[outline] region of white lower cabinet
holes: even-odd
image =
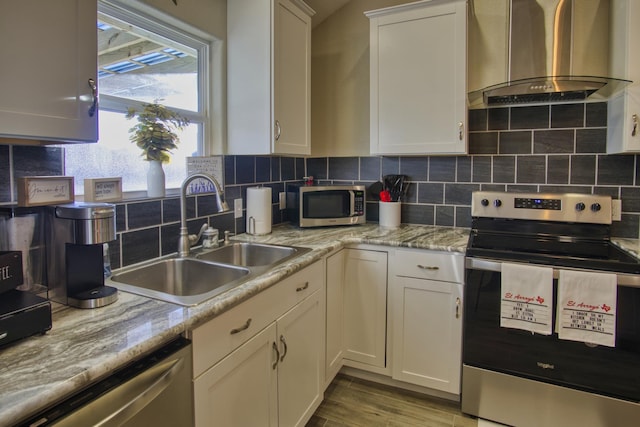
[[[350,361],[378,368],[386,368],[386,321],[387,299],[387,252],[357,249],[344,249],[344,298],[343,302],[344,326],[344,356],[345,362]],[[357,363],[350,366],[359,367]]]
[[[325,379],[324,330],[325,312],[323,263],[319,262],[276,285],[193,331],[194,355],[194,377],[195,421],[197,426],[304,426],[322,401]],[[248,338],[220,360],[210,360],[210,367],[203,370],[203,360],[212,355],[216,359],[221,353],[216,347],[219,338],[224,347],[228,342],[227,336],[241,336],[251,330],[254,319],[259,323],[261,313],[271,313],[277,311],[281,314]],[[229,319],[244,319],[248,320],[236,328],[236,323],[228,323]],[[219,322],[227,323],[220,329]]]
[[[321,290],[315,293],[291,310],[277,321],[277,333],[280,357],[277,367],[278,373],[278,420],[280,426],[304,426],[322,401],[324,389],[324,347],[322,338],[324,330],[321,326],[324,319],[323,312],[325,308],[321,298]]]
[[[194,381],[195,419],[196,426],[278,426],[278,393],[276,352],[274,348],[276,337],[276,324],[272,324],[215,365]]]
[[[344,281],[345,249],[340,251],[327,257],[326,262],[326,304],[327,308],[326,325],[326,365],[325,374],[326,386],[328,386],[339,371],[342,366],[344,354]]]
[[[453,394],[460,394],[460,386],[462,335],[464,255],[460,254],[424,251],[396,250],[391,257],[393,268],[389,286],[390,305],[389,314],[393,342],[392,349],[392,378],[398,380]]]

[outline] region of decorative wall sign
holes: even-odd
[[[122,177],[111,177],[109,178],[92,178],[84,179],[84,200],[90,202],[116,202],[122,200]]]
[[[186,157],[187,176],[197,172],[205,173],[214,177],[224,189],[224,177],[223,156],[199,156],[197,157]],[[212,184],[205,180],[198,179],[191,182],[187,191],[188,194],[206,193],[215,192]]]
[[[17,178],[18,201],[18,206],[24,207],[49,205],[69,203],[74,201],[74,178],[65,176],[38,176],[36,177],[21,177]]]

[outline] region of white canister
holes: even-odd
[[[268,187],[248,187],[247,192],[246,232],[250,234],[259,235],[267,234],[271,233],[272,221],[272,190]]]
[[[396,228],[400,226],[401,220],[401,202],[384,202],[380,201],[379,204],[379,226],[387,228]]]

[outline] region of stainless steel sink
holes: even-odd
[[[211,251],[198,254],[195,258],[199,259],[221,263],[250,267],[265,266],[272,266],[283,262],[308,251],[310,249],[287,246],[283,246],[243,242],[234,242]]]
[[[311,250],[306,248],[242,242],[234,242],[207,252],[193,252],[190,258],[168,258],[152,260],[146,263],[122,269],[114,274],[107,280],[108,284],[121,290],[185,306],[191,306],[199,304],[247,281],[286,261],[290,260]]]
[[[249,276],[251,270],[239,266],[231,265],[223,265],[190,258],[171,258],[169,259],[157,260],[141,266],[119,272],[110,277],[110,285],[125,291],[182,305],[189,306],[198,304],[240,284]]]

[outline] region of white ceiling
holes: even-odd
[[[349,2],[351,0],[304,0],[316,13],[312,18],[312,26],[314,27],[323,21],[329,16]]]

